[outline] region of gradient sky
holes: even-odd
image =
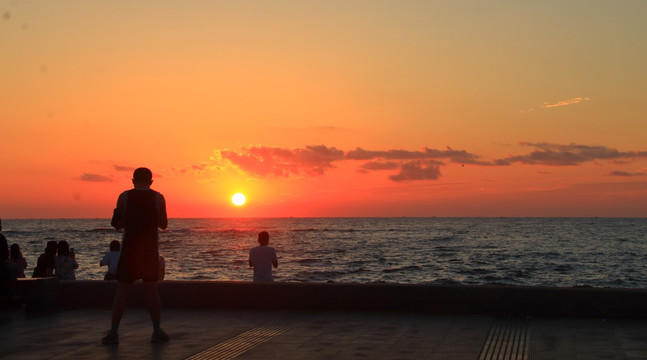
[[[0,218],[109,218],[119,193],[131,187],[132,169],[145,165],[155,173],[153,188],[166,195],[170,217],[384,216],[645,216],[647,203],[647,21],[647,1],[347,1],[20,1],[0,1],[0,165]],[[249,202],[236,208],[229,201],[234,192],[244,192]]]

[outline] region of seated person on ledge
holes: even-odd
[[[253,268],[253,282],[273,282],[272,271],[272,266],[277,269],[278,265],[277,255],[274,248],[269,246],[269,236],[268,232],[264,231],[258,234],[258,241],[260,245],[251,249],[249,255],[249,266]]]

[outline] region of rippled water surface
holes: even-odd
[[[257,232],[264,230],[270,231],[270,245],[277,249],[280,265],[274,275],[276,281],[303,282],[356,282],[496,284],[561,286],[588,285],[598,287],[647,287],[647,219],[495,218],[287,218],[283,219],[171,219],[168,230],[161,233],[160,251],[167,261],[167,279],[219,280],[250,281],[252,272],[247,265],[248,250],[256,244]],[[105,269],[98,265],[111,240],[120,240],[122,234],[110,228],[108,219],[83,219],[79,220],[3,220],[4,233],[10,243],[19,243],[29,264],[29,275],[47,240],[67,240],[75,250],[80,267],[77,273],[77,279],[102,279]]]

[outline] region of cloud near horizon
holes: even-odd
[[[89,173],[84,173],[80,176],[80,180],[86,182],[112,182],[113,180],[111,177],[97,174]]]
[[[637,151],[621,152],[615,149],[602,146],[594,146],[574,144],[565,145],[546,143],[538,143],[520,142],[521,146],[533,147],[536,149],[525,155],[510,156],[500,161],[511,163],[517,162],[526,164],[552,166],[573,166],[588,162],[599,160],[604,160],[622,162],[638,158],[647,158],[647,151]]]
[[[389,175],[389,179],[398,182],[402,181],[423,180],[436,180],[442,175],[440,171],[440,167],[437,165],[433,165],[425,164],[420,161],[411,161],[413,162],[408,162],[402,165],[398,174],[390,176]]]
[[[250,174],[263,177],[269,175],[286,177],[294,175],[320,175],[324,173],[326,169],[335,168],[334,162],[343,160],[344,156],[344,152],[333,147],[327,147],[323,145],[317,146],[308,146],[304,149],[285,149],[273,147],[255,147],[245,148],[240,152],[229,150],[218,151],[222,159],[230,162],[244,171]]]
[[[643,176],[647,174],[640,172],[635,172],[617,171],[612,171],[607,175],[611,176],[626,177],[630,177]]]
[[[93,173],[88,172],[84,173],[80,176],[79,180],[86,182],[94,182],[98,183],[103,182],[115,182],[115,176],[117,176],[117,179],[124,179],[124,173],[128,173],[129,177],[136,169],[136,167],[128,166],[118,165],[114,163],[110,162],[110,167],[112,170],[109,175],[104,175]],[[153,179],[158,179],[164,177],[159,173],[153,171]],[[116,171],[118,174],[113,173]]]
[[[217,150],[218,157],[221,161],[234,166],[248,174],[259,177],[277,176],[281,177],[322,175],[328,170],[336,168],[335,164],[344,161],[362,162],[358,166],[358,171],[364,173],[375,171],[390,171],[395,173],[388,176],[391,181],[398,182],[426,180],[438,180],[442,175],[441,168],[449,163],[480,166],[510,166],[516,163],[531,165],[554,166],[576,166],[589,162],[604,160],[620,164],[639,158],[647,158],[647,151],[630,151],[622,152],[609,147],[574,144],[565,145],[561,144],[520,142],[519,146],[535,148],[526,154],[514,155],[499,159],[483,160],[482,156],[463,150],[455,150],[448,146],[443,150],[427,148],[417,151],[397,149],[385,150],[369,150],[358,148],[345,152],[339,149],[322,145],[291,149],[264,146],[244,148],[240,151],[228,150]],[[629,176],[620,172],[611,172],[612,176]]]
[[[115,170],[117,171],[124,172],[128,172],[132,173],[136,168],[128,166],[124,166],[118,165],[114,164],[116,165],[113,165]]]

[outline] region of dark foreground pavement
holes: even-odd
[[[423,313],[365,312],[306,312],[261,310],[185,309],[164,309],[162,323],[172,339],[168,344],[150,344],[151,326],[146,309],[136,307],[127,309],[120,330],[121,342],[117,345],[102,345],[101,338],[110,321],[110,310],[105,308],[64,309],[44,315],[32,315],[20,309],[0,309],[0,357],[10,359],[307,359],[583,359],[647,359],[647,320],[576,318],[560,317],[503,318],[490,315],[446,315]]]

